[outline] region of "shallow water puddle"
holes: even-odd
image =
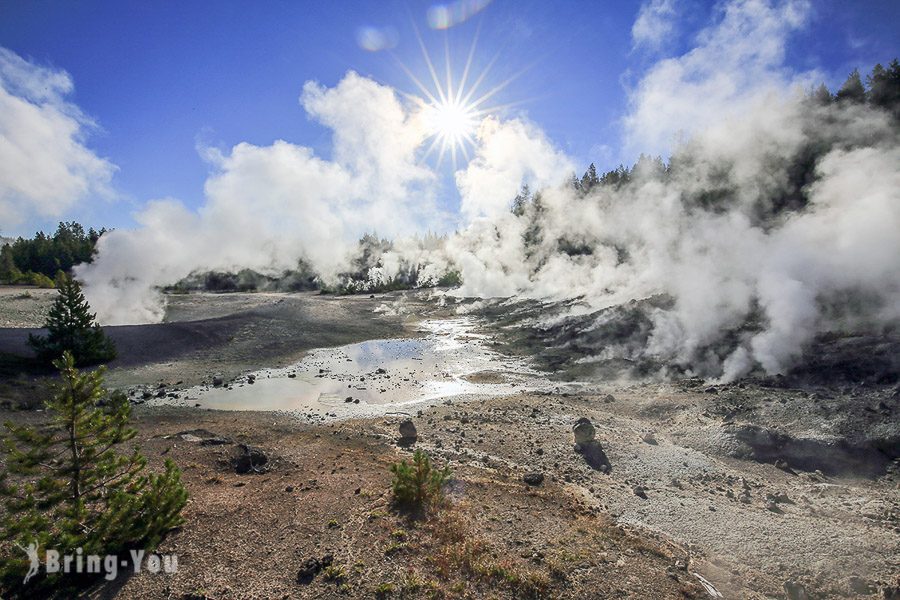
[[[375,340],[339,347],[314,350],[298,363],[286,368],[260,370],[220,387],[197,386],[188,390],[185,398],[179,401],[163,400],[159,402],[197,405],[209,409],[281,411],[325,414],[332,417],[367,416],[408,409],[410,405],[465,395],[502,395],[535,388],[538,374],[519,361],[489,350],[486,337],[474,332],[474,322],[468,318],[426,321],[421,326],[423,337],[408,339]]]

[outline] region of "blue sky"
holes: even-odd
[[[79,203],[53,216],[32,215],[11,227],[0,222],[1,234],[29,234],[60,219],[77,218],[93,226],[130,227],[133,213],[151,199],[174,196],[190,208],[200,207],[210,166],[197,151],[198,142],[227,151],[239,142],[267,145],[278,139],[309,147],[326,159],[331,153],[331,131],[308,118],[298,101],[303,83],[311,79],[331,88],[350,70],[403,91],[417,91],[397,59],[425,81],[428,76],[413,28],[417,26],[432,56],[440,63],[446,42],[458,73],[477,31],[479,41],[473,68],[477,74],[496,55],[485,88],[520,74],[492,99],[492,104],[518,103],[503,115],[526,114],[581,170],[592,160],[603,170],[631,157],[622,154],[621,119],[628,109],[628,91],[660,57],[680,55],[691,48],[694,33],[709,24],[715,3],[678,0],[672,35],[659,49],[634,48],[631,30],[641,2],[561,2],[496,0],[471,19],[448,30],[430,30],[426,17],[431,2],[382,0],[327,2],[0,2],[0,45],[31,62],[69,72],[75,89],[67,98],[97,123],[84,145],[117,167],[111,181],[112,198]],[[900,4],[891,1],[843,2],[831,0],[814,3],[809,23],[789,38],[786,66],[795,71],[819,70],[832,88],[855,66],[867,71],[877,61],[887,62],[899,53]],[[357,33],[363,26],[388,27],[396,31],[396,45],[391,51],[369,52],[358,46]],[[441,204],[453,211],[458,201],[448,160],[441,167]]]

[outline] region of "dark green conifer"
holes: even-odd
[[[0,497],[5,503],[0,548],[0,582],[7,591],[16,590],[29,566],[25,553],[19,550],[36,542],[39,557],[43,558],[47,549],[58,550],[60,554],[73,553],[80,547],[83,554],[115,554],[134,548],[152,549],[159,543],[165,532],[183,523],[180,514],[188,495],[180,480],[180,472],[172,461],[166,461],[163,474],[144,474],[146,460],[137,449],[127,454],[116,450],[136,434],[129,426],[130,404],[123,393],[108,394],[102,387],[104,367],[85,374],[76,370],[72,354],[67,352],[53,364],[60,370],[61,379],[46,407],[51,419],[43,428],[7,423],[2,447],[6,469],[0,473]],[[43,585],[53,584],[53,579],[42,578]]]
[[[96,322],[96,315],[90,312],[90,307],[81,291],[79,284],[66,274],[58,274],[57,285],[59,294],[49,312],[45,327],[48,332],[46,336],[29,335],[29,343],[41,360],[49,363],[59,358],[66,351],[70,352],[79,366],[107,362],[116,357],[115,347]]]

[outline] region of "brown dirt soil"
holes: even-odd
[[[391,505],[389,466],[411,452],[397,447],[384,432],[387,422],[348,422],[318,429],[269,414],[202,412],[189,409],[154,408],[137,411],[138,442],[156,468],[168,457],[180,464],[191,497],[184,527],[168,536],[158,552],[178,554],[178,574],[142,574],[99,585],[87,594],[94,598],[522,598],[701,598],[703,592],[687,569],[689,556],[676,545],[614,524],[609,517],[590,508],[556,482],[529,488],[515,470],[451,463],[453,474],[447,506],[424,518],[414,518]],[[226,464],[234,445],[206,445],[180,438],[179,432],[200,429],[265,450],[274,466],[266,473],[238,475]],[[309,583],[298,583],[297,573],[305,559],[333,555],[332,567],[317,574]]]

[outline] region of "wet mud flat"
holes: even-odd
[[[460,397],[490,397],[546,388],[548,384],[541,373],[529,367],[524,360],[499,354],[488,347],[489,338],[476,330],[477,322],[471,316],[443,319],[429,319],[419,322],[410,338],[370,340],[354,344],[313,350],[296,363],[281,368],[252,371],[229,381],[217,375],[207,384],[161,394],[152,388],[133,387],[130,394],[153,405],[165,404],[221,410],[277,411],[309,419],[350,418],[373,417],[390,413],[410,414],[430,404]]]

